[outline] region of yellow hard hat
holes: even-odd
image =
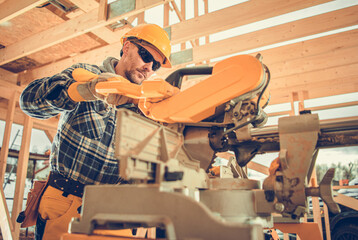
[[[162,63],[161,62],[162,67],[170,68],[172,66],[169,59],[171,52],[171,47],[169,38],[167,33],[164,29],[159,26],[155,24],[141,24],[134,27],[126,33],[125,33],[121,39],[122,44],[129,38],[135,38],[140,40],[144,40],[145,42],[149,43],[153,46],[163,55],[164,59]],[[146,44],[142,46],[146,48]],[[146,49],[149,50],[151,49]]]

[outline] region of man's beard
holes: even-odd
[[[141,83],[141,82],[139,83],[134,80],[134,77],[136,73],[134,72],[136,71],[125,71],[125,73],[126,79],[127,79],[132,83],[140,85]]]

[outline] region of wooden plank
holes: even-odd
[[[1,234],[4,239],[11,240],[15,238],[12,235],[12,230],[13,228],[10,219],[10,217],[6,201],[4,192],[2,186],[0,189],[0,224]]]
[[[46,130],[44,131],[46,135],[52,144],[54,138],[56,134],[56,131],[52,131]]]
[[[43,3],[47,2],[47,0],[17,0],[15,5],[14,2],[10,0],[6,0],[6,1],[0,4],[0,24],[4,22],[8,21],[37,6],[42,4]]]
[[[324,239],[328,240],[332,240],[331,239],[330,222],[329,211],[327,206],[325,202],[323,202],[324,208],[324,216],[325,232],[326,238]]]
[[[207,35],[243,25],[266,19],[272,17],[298,10],[313,6],[330,1],[331,0],[321,0],[315,1],[311,0],[307,1],[297,0],[292,1],[278,0],[272,0],[268,1],[262,0],[251,0],[237,5],[203,15],[197,18],[194,18],[171,26],[172,40],[172,44],[176,44]]]
[[[12,84],[16,85],[17,81],[18,74],[15,74],[9,71],[5,70],[1,68],[0,69],[0,82],[4,81],[5,82]]]
[[[270,89],[271,97],[270,104],[277,104],[282,103],[289,102],[291,92],[296,92],[302,90],[306,90],[308,93],[308,99],[312,99],[331,96],[350,93],[357,92],[358,90],[358,75],[353,79],[351,78],[335,79],[331,81],[326,81],[309,84],[303,85],[297,85],[293,87],[289,88]]]
[[[203,61],[210,59],[251,50],[256,48],[263,47],[273,44],[287,41],[336,29],[347,27],[358,24],[358,6],[354,6],[324,14],[273,27],[227,39],[192,48],[193,56],[191,59],[193,59],[171,69],[160,69],[157,74],[166,77],[169,73],[181,67],[186,64],[190,64]],[[356,35],[354,34],[348,38],[354,37]],[[266,63],[266,56],[263,61]],[[274,54],[268,54],[268,57]],[[282,53],[280,56],[284,56]]]
[[[16,182],[13,205],[11,216],[12,223],[14,227],[14,236],[19,236],[20,230],[20,225],[16,221],[18,214],[22,211],[22,207],[24,195],[26,177],[27,173],[28,163],[30,149],[31,131],[32,133],[33,122],[31,117],[27,116],[25,120],[22,136],[21,147],[20,151],[17,165]]]
[[[2,147],[0,153],[0,186],[3,186],[6,168],[8,155],[9,151],[11,133],[12,125],[14,120],[14,116],[16,104],[16,100],[18,96],[13,90],[12,92],[13,97],[9,100],[7,108],[6,121],[5,130],[4,131]]]
[[[93,30],[99,28],[144,11],[145,10],[162,4],[170,0],[144,0],[136,2],[135,10],[123,14],[112,18],[107,21],[97,22],[98,12],[96,8],[75,18],[69,20],[59,25],[46,30],[38,34],[33,35],[16,43],[6,47],[7,48],[0,49],[0,65],[7,63],[30,54],[41,50],[62,42]]]
[[[334,34],[318,38],[303,41],[296,43],[260,51],[260,52],[263,57],[263,62],[269,66],[273,64],[279,63],[281,64],[287,61],[295,60],[310,56],[318,55],[330,52],[334,52],[341,49],[346,48],[346,49],[357,46],[358,33],[358,29],[348,31]]]
[[[96,29],[95,29],[91,32],[108,43],[110,44],[113,43],[120,41],[121,33],[122,32],[114,32],[109,29],[110,28],[105,27],[101,27]],[[94,9],[98,9],[99,7],[99,3],[95,0],[72,0],[74,1],[70,1],[73,3],[85,12],[88,12]]]
[[[304,85],[308,86],[315,82],[322,82],[327,81],[327,83],[336,79],[342,79],[346,78],[347,79],[352,78],[353,83],[355,78],[358,74],[358,63],[348,63],[345,65],[341,65],[324,68],[320,68],[307,72],[299,72],[295,74],[286,76],[279,77],[273,76],[270,85],[270,89],[277,89],[284,88],[293,87],[297,85]],[[323,58],[321,59],[316,59],[324,61],[327,60]],[[354,53],[347,55],[348,57]],[[333,61],[335,59],[330,57]]]
[[[315,71],[323,69],[328,69],[343,66],[348,66],[352,64],[358,63],[358,46],[350,48],[344,48],[322,54],[306,57],[278,63],[270,65],[270,70],[272,77],[277,78],[282,78],[293,75]]]
[[[213,58],[220,57],[235,53],[251,50],[257,48],[266,46],[299,38],[341,28],[347,27],[358,24],[358,6],[355,6],[311,17],[280,25],[254,32],[242,35],[193,48],[193,61],[187,63],[187,64]]]
[[[89,63],[99,65],[101,65],[104,59],[110,56],[119,57],[119,53],[122,46],[121,42],[116,42],[116,43],[109,45],[81,54],[75,56],[71,58],[68,58],[46,66],[34,69],[34,70],[19,74],[22,79],[25,79],[21,83],[26,85],[32,81],[41,78],[54,75],[67,68],[74,64],[81,62],[85,63]],[[114,52],[118,52],[118,56],[114,56]],[[122,33],[124,34],[126,31],[125,29]]]
[[[0,87],[1,97],[8,99],[11,99],[13,96],[13,91],[18,92],[20,92],[19,93],[23,91],[24,87],[21,87],[14,84],[10,82],[3,80],[0,79]]]
[[[98,15],[98,21],[107,21],[108,17],[108,1],[106,0],[100,0],[99,4]]]
[[[34,124],[34,128],[44,130],[56,131],[57,130],[58,122],[58,118],[52,117],[54,118],[52,118],[45,120],[33,119]],[[21,125],[23,125],[25,121],[25,117],[26,115],[18,108],[16,108],[14,115],[14,119],[13,123]],[[0,120],[6,121],[7,109],[7,107],[1,106],[0,109]]]
[[[358,211],[358,199],[355,199],[351,197],[346,196],[342,194],[338,193],[336,197],[334,197],[334,201],[339,204],[341,204],[350,208],[354,210]]]
[[[261,164],[251,161],[247,164],[247,167],[258,172],[262,173],[266,175],[269,175],[269,170],[268,170],[269,168]]]

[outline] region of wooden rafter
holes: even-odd
[[[240,26],[262,20],[308,7],[314,6],[321,3],[327,2],[330,0],[307,1],[295,0],[290,2],[283,0],[276,0],[266,1],[253,0],[236,5],[216,11],[194,18],[172,25],[171,24],[172,40],[172,44],[175,44],[201,37],[232,28]],[[274,8],[271,6],[277,6]]]
[[[135,15],[147,9],[164,3],[171,0],[164,1],[160,0],[144,0],[142,1],[138,1],[134,10],[112,18],[107,21],[102,21],[98,22],[98,10],[94,9],[75,18],[69,20],[61,24],[46,30],[40,33],[27,38],[0,50],[0,64],[4,64],[54,45],[88,32],[115,22],[130,16]]]
[[[35,7],[40,5],[48,1],[49,0],[17,0],[15,5],[14,2],[10,0],[6,0],[6,1],[0,4],[0,24],[4,22],[8,21]]]

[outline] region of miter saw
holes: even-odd
[[[137,105],[142,114],[125,109],[119,109],[117,113],[117,126],[115,138],[115,155],[120,164],[120,175],[133,184],[125,185],[108,185],[86,186],[84,195],[81,218],[71,221],[70,232],[90,234],[97,228],[116,229],[147,227],[155,227],[165,229],[165,238],[173,239],[264,239],[263,228],[273,228],[273,212],[292,219],[298,219],[304,215],[307,207],[307,196],[321,196],[331,210],[337,212],[340,208],[333,202],[331,186],[334,170],[329,170],[319,188],[307,188],[317,153],[316,147],[321,126],[317,114],[307,114],[279,119],[278,129],[275,134],[279,136],[279,158],[273,161],[269,176],[265,180],[262,187],[259,181],[251,180],[242,175],[242,169],[256,154],[265,152],[265,131],[260,136],[260,129],[266,122],[267,116],[263,110],[269,99],[265,91],[270,81],[269,69],[261,62],[261,56],[240,55],[218,62],[212,67],[197,67],[180,69],[169,76],[166,80],[158,79],[146,81],[141,85],[135,85],[121,77],[97,84],[96,91],[103,94],[117,93],[137,99]],[[217,152],[232,151],[234,161],[230,161],[231,178],[215,176],[209,170]],[[209,75],[206,79],[188,89],[180,91],[182,78],[186,75]],[[96,76],[83,70],[76,70],[73,78],[85,81]]]

